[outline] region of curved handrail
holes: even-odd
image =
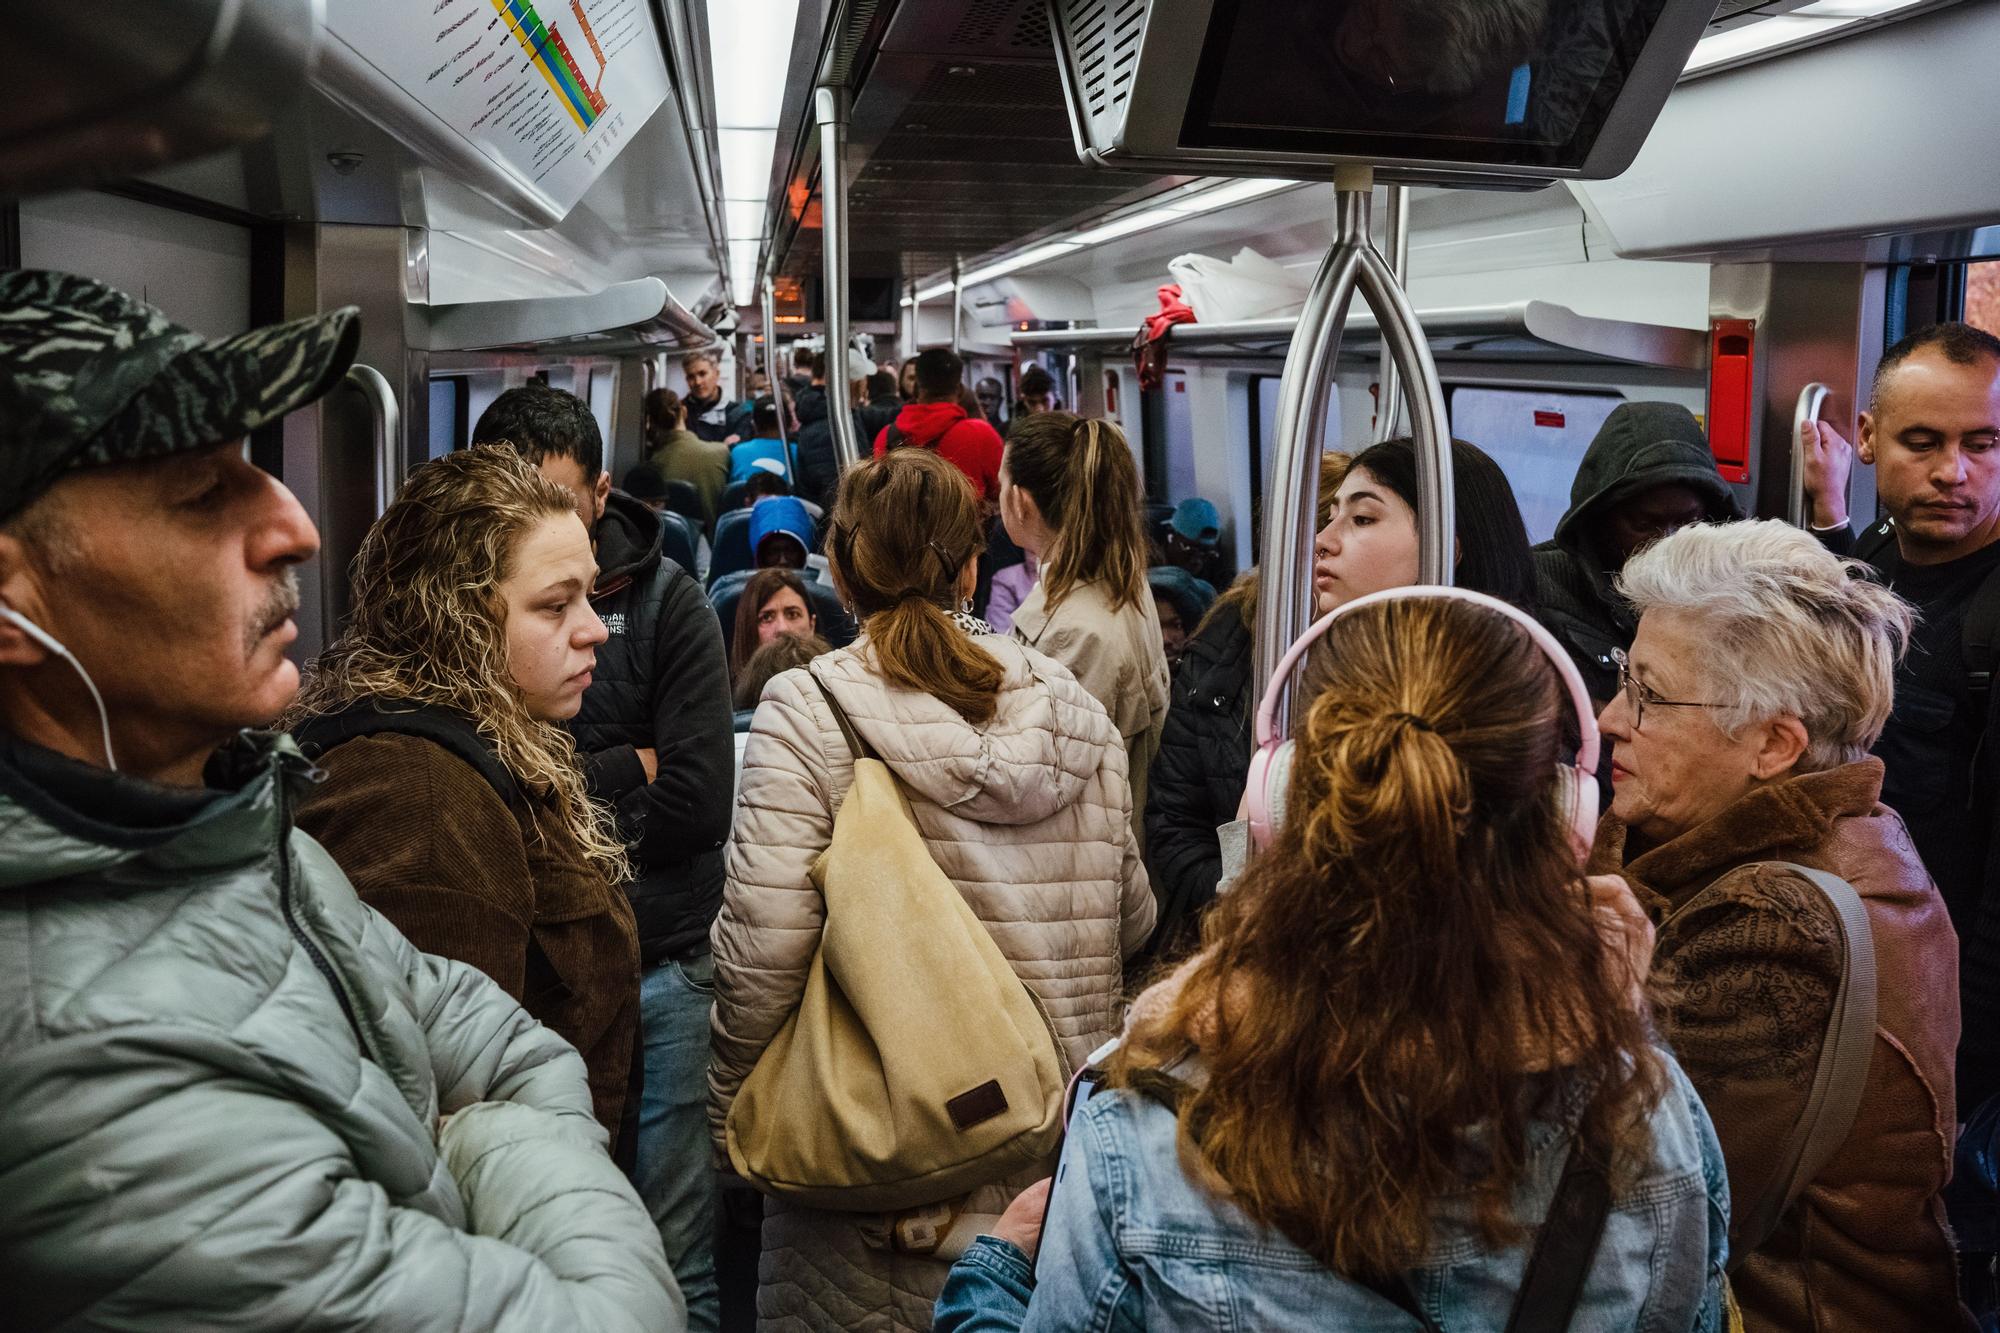
[[[1388,258],[1391,271],[1399,285],[1407,286],[1410,242],[1409,188],[1406,184],[1388,187],[1385,233],[1389,249]],[[1378,392],[1374,443],[1384,443],[1396,437],[1401,414],[1401,389],[1393,349],[1386,337],[1380,352],[1380,364],[1377,378]]]
[[[1265,594],[1260,597],[1255,638],[1257,679],[1268,679],[1288,648],[1313,620],[1311,569],[1318,475],[1341,336],[1356,289],[1375,313],[1410,409],[1418,476],[1419,583],[1449,585],[1452,580],[1455,516],[1447,414],[1435,365],[1415,313],[1390,267],[1370,236],[1373,172],[1345,172],[1337,182],[1337,237],[1313,282],[1293,337],[1282,378],[1273,473],[1263,547]],[[1288,720],[1280,709],[1281,730]]]
[[[399,480],[396,453],[401,434],[399,408],[389,381],[379,370],[362,363],[354,363],[347,372],[343,381],[355,388],[369,401],[375,416],[375,448],[374,469],[376,494],[375,517],[379,518],[393,500]]]
[[[1804,450],[1800,436],[1807,421],[1817,422],[1830,391],[1829,386],[1816,381],[1807,384],[1801,391],[1795,408],[1791,438],[1791,468],[1788,486],[1788,521],[1798,527],[1809,527],[1808,507],[1804,485]]]

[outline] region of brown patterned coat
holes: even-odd
[[[1732,1278],[1748,1329],[1854,1333],[1961,1329],[1969,1324],[1957,1301],[1955,1262],[1940,1199],[1954,1148],[1953,1064],[1958,1035],[1957,942],[1940,898],[1898,815],[1878,802],[1883,766],[1873,758],[1760,788],[1685,835],[1627,859],[1627,827],[1613,815],[1601,821],[1592,872],[1622,872],[1659,926],[1654,972],[1660,1026],[1711,1113],[1727,1160],[1735,1218],[1740,1222],[1765,1187],[1807,1097],[1843,964],[1832,906],[1802,878],[1759,863],[1788,860],[1840,875],[1857,888],[1871,921],[1879,980],[1877,1034],[1863,1102],[1848,1140]]]

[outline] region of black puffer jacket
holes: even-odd
[[[1733,493],[1718,473],[1701,427],[1685,408],[1664,402],[1623,403],[1609,415],[1582,459],[1572,486],[1572,503],[1549,540],[1534,548],[1540,617],[1571,652],[1594,702],[1604,704],[1616,690],[1617,670],[1610,654],[1614,648],[1629,648],[1636,632],[1636,619],[1613,589],[1614,568],[1593,542],[1594,518],[1606,506],[1660,484],[1685,484],[1703,497],[1710,522],[1740,517]]]
[[[823,388],[815,386],[799,395],[796,403],[799,425],[797,442],[798,470],[794,493],[830,512],[838,481],[838,464],[828,412],[828,398]]]
[[[1222,868],[1217,826],[1235,820],[1252,751],[1252,634],[1236,609],[1223,606],[1189,640],[1176,674],[1160,749],[1151,769],[1146,816],[1147,853],[1158,910],[1156,930],[1146,951],[1152,960],[1174,959],[1192,950],[1198,934],[1200,914],[1214,898]]]
[[[717,620],[696,579],[660,552],[660,519],[640,502],[614,490],[596,532],[600,577],[591,599],[611,635],[598,649],[595,677],[570,728],[582,752],[590,793],[612,805],[634,861],[635,878],[626,886],[637,920],[643,966],[706,953],[709,928],[720,906],[723,882],[722,850],[730,829],[734,766],[733,721],[723,643]],[[657,778],[649,784],[636,752],[653,748],[658,758]]]

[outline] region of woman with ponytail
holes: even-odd
[[[1040,583],[1012,615],[1013,637],[1062,663],[1105,709],[1127,748],[1135,819],[1143,820],[1148,770],[1158,750],[1168,708],[1170,680],[1155,606],[1146,581],[1147,545],[1143,528],[1140,481],[1130,448],[1116,424],[1050,411],[1021,420],[1008,440],[1001,473],[1000,511],[1009,536],[1040,563]]]
[[[1076,1115],[1043,1231],[1041,1188],[1028,1192],[956,1267],[939,1305],[938,1329],[1439,1329],[1471,1333],[1506,1329],[1538,1242],[1569,1164],[1596,1169],[1607,1220],[1591,1248],[1540,1250],[1544,1268],[1582,1281],[1569,1318],[1531,1320],[1533,1328],[1694,1330],[1720,1328],[1728,1191],[1714,1128],[1674,1058],[1651,1040],[1644,993],[1653,933],[1620,880],[1585,880],[1560,794],[1562,700],[1549,658],[1514,622],[1468,602],[1410,599],[1359,609],[1329,628],[1328,681],[1301,719],[1286,820],[1272,845],[1205,917],[1202,950],[1139,1000],[1102,1094]]]
[[[985,544],[978,498],[961,471],[929,451],[902,448],[846,471],[831,515],[828,557],[834,584],[862,624],[857,642],[774,678],[762,694],[746,746],[723,904],[713,935],[716,989],[710,1111],[718,1146],[735,1092],[801,1002],[826,911],[810,870],[831,840],[835,815],[852,780],[854,757],[832,712],[837,704],[863,745],[895,775],[929,851],[1046,1012],[1066,1059],[1075,1066],[1119,1029],[1121,965],[1149,935],[1155,908],[1132,830],[1125,747],[1102,711],[1068,672],[1035,650],[999,636],[964,610]],[[819,1212],[774,1197],[766,1201],[758,1300],[760,1328],[926,1330],[950,1260],[1025,1181],[997,1182],[914,1216]]]

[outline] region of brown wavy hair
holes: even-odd
[[[850,468],[842,475],[831,519],[828,561],[836,586],[854,610],[874,652],[878,669],[891,684],[931,695],[977,726],[993,719],[1004,668],[949,617],[959,600],[960,571],[985,548],[980,502],[969,481],[957,467],[928,450],[899,448]]]
[[[758,619],[765,604],[782,589],[789,589],[797,594],[804,604],[815,630],[817,630],[817,608],[802,577],[792,570],[780,568],[764,568],[757,571],[745,582],[737,607],[730,648],[730,664],[739,674],[759,648]]]
[[[512,777],[557,815],[594,867],[615,883],[627,878],[627,859],[607,811],[588,798],[571,736],[561,727],[531,715],[508,667],[505,608],[497,588],[513,573],[513,556],[522,537],[544,518],[576,514],[571,493],[548,481],[507,442],[500,441],[456,451],[416,468],[365,538],[352,569],[352,610],[343,634],[309,665],[299,694],[280,725],[284,730],[369,698],[448,708],[472,720]]]
[[[1137,604],[1149,594],[1145,575],[1149,560],[1137,467],[1126,439],[1115,423],[1054,411],[1021,418],[1008,439],[1004,456],[1008,479],[1031,494],[1056,537],[1052,550],[1043,553],[1040,577],[1049,605],[1058,604],[1077,584],[1101,582],[1114,610]]]
[[[1180,1150],[1191,1175],[1341,1274],[1380,1278],[1407,1271],[1427,1253],[1436,1205],[1449,1194],[1469,1194],[1489,1245],[1515,1240],[1509,1203],[1526,1165],[1530,1120],[1575,1116],[1580,1150],[1613,1172],[1627,1172],[1649,1148],[1645,1123],[1664,1076],[1630,992],[1625,956],[1600,936],[1557,798],[1560,721],[1557,675],[1538,647],[1511,621],[1468,603],[1415,599],[1363,608],[1330,628],[1329,688],[1313,701],[1300,728],[1283,829],[1206,918],[1203,949],[1170,1002],[1139,1008],[1111,1081],[1144,1090],[1193,1046],[1208,1075],[1178,1103]]]

